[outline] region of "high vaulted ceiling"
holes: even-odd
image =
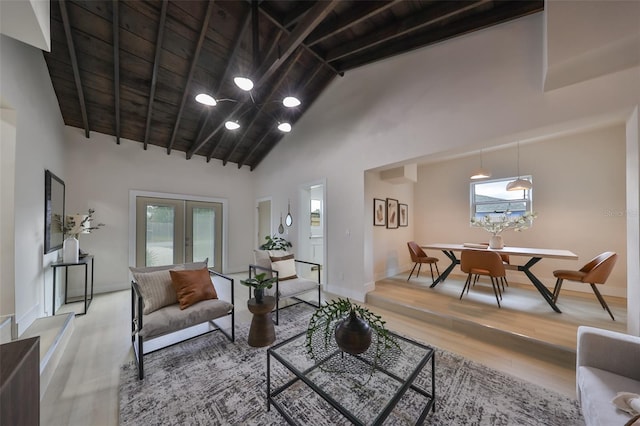
[[[160,0],[144,1],[92,0],[80,1],[64,0],[51,2],[51,52],[44,54],[65,124],[84,129],[87,138],[94,131],[114,136],[114,144],[125,138],[166,149],[168,155],[186,155],[187,160],[196,155],[255,169],[285,134],[276,129],[278,122],[290,122],[293,126],[332,80],[354,68],[414,49],[543,10],[544,0],[478,1],[370,1],[348,0],[296,1],[214,1]],[[250,76],[256,85],[251,92],[243,92],[234,85],[233,77],[242,74]],[[216,106],[208,107],[195,101],[195,96],[204,91],[219,101]],[[280,101],[288,95],[295,95],[303,104],[294,108],[285,108]],[[231,132],[224,127],[225,120],[237,120],[241,127]]]

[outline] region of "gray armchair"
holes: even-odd
[[[315,308],[319,308],[321,304],[321,264],[294,259],[292,255],[285,252],[279,254],[280,257],[271,257],[268,250],[254,250],[254,256],[255,264],[249,264],[249,277],[265,272],[269,277],[276,277],[276,282],[272,289],[266,290],[265,294],[276,297],[275,316],[275,324],[279,324],[279,310],[288,307],[296,305],[300,303],[304,303]],[[271,260],[280,259],[286,259],[290,257],[292,258],[282,262],[288,262],[292,265],[291,270],[274,268],[274,264]],[[317,302],[308,300],[301,297],[304,293],[313,294],[314,300],[317,296]],[[293,299],[294,303],[284,306],[280,303],[285,299]],[[302,274],[296,270],[305,265],[310,269]],[[304,278],[308,274],[315,275],[314,279]],[[249,288],[249,297],[251,297],[251,292]],[[291,274],[295,275],[287,276]]]

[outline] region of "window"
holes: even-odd
[[[510,212],[512,218],[523,215],[526,212],[532,212],[532,190],[510,191],[506,191],[506,185],[518,177],[511,178],[500,179],[478,182],[472,182],[470,187],[471,209],[471,217],[475,217],[480,218],[492,214]],[[521,178],[532,181],[532,176],[521,176]]]

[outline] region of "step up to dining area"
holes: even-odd
[[[503,298],[502,307],[498,308],[491,285],[480,283],[461,300],[459,296],[465,284],[465,276],[451,273],[446,281],[433,288],[430,274],[425,274],[407,281],[408,272],[377,281],[375,290],[367,294],[367,304],[391,311],[423,321],[426,325],[433,325],[462,333],[498,346],[507,347],[529,353],[534,352],[540,356],[563,363],[575,363],[577,329],[581,324],[621,332],[626,331],[626,300],[617,298],[609,298],[609,306],[617,318],[615,322],[602,313],[602,308],[592,295],[568,291],[564,292],[561,301],[562,314],[554,312],[531,285],[511,282],[506,290],[508,297]]]

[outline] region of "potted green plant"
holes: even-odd
[[[263,303],[264,289],[268,289],[272,288],[273,284],[277,279],[274,277],[267,277],[267,273],[263,272],[255,275],[255,277],[250,278],[246,280],[240,280],[241,284],[253,288],[253,293],[257,303]]]
[[[310,320],[306,334],[305,345],[309,356],[314,359],[321,359],[336,344],[341,351],[357,355],[362,354],[368,350],[372,342],[375,342],[375,348],[371,355],[372,357],[371,374],[387,350],[392,348],[401,349],[396,340],[386,328],[382,317],[359,305],[352,303],[349,299],[338,299],[327,302],[315,311]]]
[[[282,238],[275,235],[271,236],[265,236],[266,242],[260,246],[260,250],[286,250],[292,246],[291,242],[290,242],[283,238]]]

